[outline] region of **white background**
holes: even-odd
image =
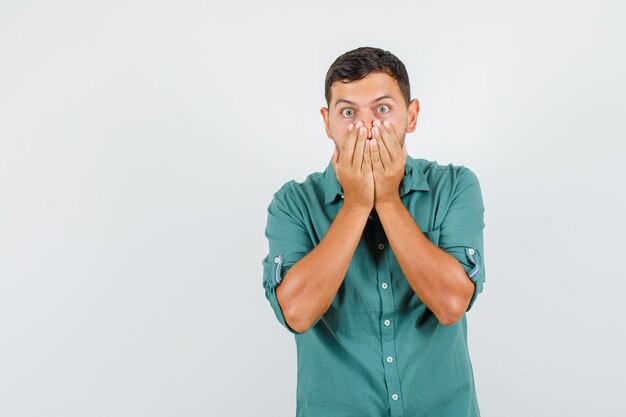
[[[326,168],[333,144],[325,135],[320,114],[326,69],[338,55],[361,45],[388,48],[404,62],[411,76],[412,96],[421,101],[418,130],[406,138],[411,156],[471,167],[480,180],[485,206],[485,288],[468,316],[470,348],[482,416],[625,416],[624,245],[626,203],[624,181],[626,8],[621,1],[380,1],[252,2],[150,1],[12,1],[0,2],[0,416],[293,416],[295,412],[296,355],[294,337],[280,326],[263,294],[261,261],[268,249],[264,233],[268,203],[281,184]]]

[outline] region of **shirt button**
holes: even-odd
[[[385,282],[384,281],[381,285],[381,286],[383,289],[387,289],[388,288],[388,284]]]
[[[280,261],[280,257],[276,257],[274,260],[275,263],[279,263]]]
[[[475,253],[474,249],[471,248],[468,250],[469,254],[474,254]]]
[[[387,356],[387,361],[388,363],[392,363],[393,361],[393,357],[389,356],[388,358]]]
[[[381,250],[383,250],[385,246],[383,243],[379,243],[378,245],[378,249]]]
[[[387,320],[384,321],[384,325],[387,326],[389,326],[391,323],[391,321],[387,319]]]
[[[392,396],[392,399],[395,401],[397,401],[399,397],[398,395],[394,393]]]
[[[344,195],[341,195],[341,198],[344,199]]]

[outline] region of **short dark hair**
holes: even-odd
[[[408,106],[410,99],[410,87],[408,74],[404,65],[397,57],[390,52],[379,48],[367,47],[360,47],[342,54],[334,61],[327,72],[325,82],[325,97],[328,105],[330,105],[331,97],[331,87],[334,82],[338,81],[344,83],[348,83],[360,80],[364,78],[371,73],[379,72],[383,72],[394,78],[397,82]]]

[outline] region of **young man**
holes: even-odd
[[[359,48],[341,55],[330,67],[325,80],[326,107],[321,109],[327,135],[335,144],[334,154],[324,172],[311,173],[302,183],[288,181],[272,196],[265,233],[269,243],[269,254],[262,260],[264,292],[280,323],[295,336],[298,358],[297,417],[381,416],[432,417],[480,417],[467,343],[466,315],[482,288],[485,277],[483,246],[484,210],[480,186],[476,175],[467,167],[413,158],[406,151],[405,134],[415,130],[420,102],[410,99],[409,79],[403,62],[389,52],[374,48]]]

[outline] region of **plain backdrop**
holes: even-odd
[[[323,86],[326,69],[339,54],[362,45],[388,49],[406,63],[414,97],[422,102],[417,131],[406,138],[410,156],[470,167],[480,179],[485,207],[485,287],[468,317],[468,339],[482,416],[626,416],[626,374],[624,241],[626,105],[626,7],[621,1],[318,1],[314,2],[108,1],[13,1],[0,1],[0,416],[291,416],[295,415],[296,355],[294,337],[278,323],[263,293],[261,261],[268,249],[264,232],[269,201],[281,185],[327,167],[333,144],[325,135],[319,110],[324,105]]]

